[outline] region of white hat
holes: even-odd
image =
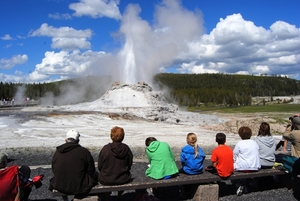
[[[78,140],[80,136],[79,132],[77,130],[73,129],[72,129],[68,131],[67,135],[67,139],[70,138],[74,138],[72,139]]]

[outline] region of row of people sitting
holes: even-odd
[[[52,171],[54,175],[50,181],[49,190],[55,189],[63,193],[75,195],[76,198],[81,198],[86,196],[93,186],[99,182],[105,185],[115,185],[127,183],[131,181],[131,169],[133,162],[133,155],[131,150],[128,145],[122,143],[125,135],[124,129],[120,127],[113,127],[110,134],[112,142],[104,146],[100,152],[98,158],[98,170],[96,170],[94,160],[89,150],[83,147],[79,144],[80,138],[80,133],[73,129],[68,132],[64,144],[57,147],[52,160]],[[233,149],[226,145],[226,135],[223,133],[216,133],[216,141],[219,145],[212,152],[211,160],[212,164],[207,170],[214,172],[224,179],[228,178],[235,171],[257,171],[262,168],[272,168],[275,161],[275,151],[276,145],[274,137],[270,134],[270,125],[264,121],[261,125],[257,136],[252,140],[252,132],[250,128],[243,126],[239,128],[238,133],[242,140],[237,143]],[[154,137],[149,137],[145,140],[146,152],[149,162],[149,166],[146,170],[145,175],[154,179],[167,179],[176,175],[180,172],[188,174],[200,174],[204,171],[203,163],[206,156],[203,150],[197,143],[197,136],[193,133],[188,133],[186,139],[187,145],[183,147],[180,156],[180,160],[182,164],[182,168],[178,170],[173,152],[168,143],[159,141]],[[300,117],[295,117],[291,120],[292,126],[287,128],[284,137],[292,141],[299,130],[300,124]],[[297,156],[300,152],[296,147],[300,146],[293,143],[292,150],[292,155]],[[105,199],[109,200],[109,194],[105,194]],[[119,192],[117,197],[121,197],[123,192]],[[67,195],[63,199],[68,200]]]

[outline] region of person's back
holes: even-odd
[[[186,141],[187,141],[187,145],[182,148],[182,151],[180,155],[180,160],[182,164],[182,171],[187,174],[198,174],[203,172],[203,164],[205,157],[205,155],[202,149],[202,148],[197,145],[197,136],[193,133],[188,133]]]
[[[290,122],[291,120],[292,125],[288,125],[283,135],[283,137],[292,143],[291,155],[296,157],[300,158],[300,114],[296,114],[292,117],[290,117]]]
[[[230,146],[225,145],[226,139],[226,135],[223,133],[217,133],[216,136],[216,142],[218,143],[218,147],[215,148],[212,152],[211,160],[213,168],[214,167],[215,167],[217,172],[220,177],[224,178],[228,177],[232,174],[234,170],[233,151]]]
[[[123,129],[119,127],[115,127],[111,129],[111,138],[113,142],[108,144],[103,147],[99,154],[98,161],[98,170],[100,171],[99,176],[99,182],[105,185],[112,185],[123,184],[129,182],[131,178],[130,170],[133,162],[133,155],[130,149],[126,144],[122,143],[125,133]]]
[[[240,171],[246,170],[255,171],[259,170],[261,166],[260,163],[259,147],[255,141],[250,139],[252,134],[251,128],[247,127],[241,127],[239,130],[239,134],[242,139],[242,140],[237,143],[233,151],[234,153],[234,166],[235,170]]]
[[[259,132],[255,139],[255,142],[258,144],[259,148],[260,160],[261,168],[272,168],[274,164],[275,160],[275,154],[276,144],[275,140],[273,136],[271,136],[269,123],[263,122],[262,122],[260,126]]]
[[[176,174],[178,173],[178,169],[176,164],[174,155],[170,147],[166,142],[163,142],[157,141],[155,138],[151,137],[146,139],[146,154],[148,158],[150,165],[150,166],[146,171],[146,176],[150,177],[154,179],[161,179],[167,176],[171,176]],[[151,138],[155,139],[149,143],[147,143],[147,140]]]
[[[50,190],[55,189],[63,193],[79,195],[83,195],[89,192],[93,186],[94,186],[98,183],[93,179],[95,172],[94,160],[89,151],[85,148],[78,144],[80,135],[77,131],[72,129],[68,132],[67,136],[66,143],[58,146],[52,160],[52,170],[54,177],[50,181]]]

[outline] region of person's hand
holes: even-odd
[[[43,175],[38,175],[34,177],[33,178],[33,183],[35,183],[39,181],[43,180],[44,175],[42,174]]]
[[[41,182],[43,179],[44,175],[42,175],[44,174],[33,177],[33,184],[36,188],[40,188],[42,186],[42,182]]]

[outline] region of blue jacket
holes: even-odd
[[[182,151],[180,156],[180,160],[182,163],[183,169],[186,174],[198,174],[203,172],[203,163],[206,156],[202,149],[198,146],[198,155],[195,159],[195,153],[194,148],[190,145],[186,145],[186,146],[182,148]]]

